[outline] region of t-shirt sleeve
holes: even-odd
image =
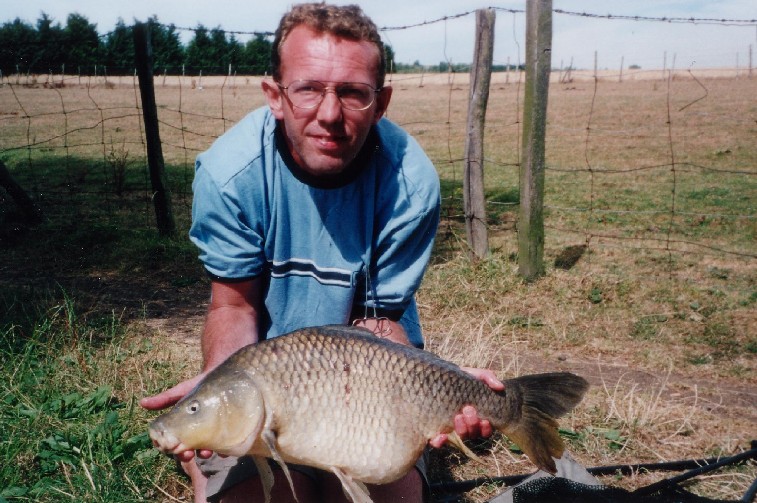
[[[404,311],[410,304],[420,284],[431,254],[439,220],[440,208],[439,180],[434,166],[416,142],[408,137],[405,144],[404,154],[394,183],[382,188],[383,195],[380,199],[379,223],[374,248],[374,259],[371,268],[371,281],[377,308]],[[372,305],[370,297],[366,304]]]
[[[391,310],[395,309],[404,310],[409,304],[420,284],[431,254],[439,218],[439,206],[434,204],[412,218],[408,215],[393,219],[390,224],[381,231],[377,248],[374,277],[376,298],[380,307]]]
[[[255,212],[249,209],[251,195],[240,191],[231,180],[221,185],[212,177],[208,167],[198,158],[193,186],[192,224],[190,230],[190,239],[200,250],[199,256],[209,274],[217,279],[238,280],[250,278],[260,275],[265,268],[264,241],[260,223],[253,220]],[[246,206],[241,205],[241,201],[246,201]]]

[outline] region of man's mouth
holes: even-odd
[[[315,142],[320,149],[327,151],[334,150],[338,150],[342,148],[345,142],[345,138],[340,136],[316,136],[312,138],[314,138]]]

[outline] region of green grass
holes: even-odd
[[[756,180],[738,171],[753,171],[755,128],[697,111],[702,127],[674,118],[678,159],[675,187],[669,166],[632,171],[643,166],[662,166],[670,160],[664,117],[657,115],[664,97],[643,83],[601,87],[624,101],[623,112],[596,110],[593,129],[641,133],[595,136],[584,146],[591,86],[557,90],[551,95],[546,178],[546,278],[524,285],[517,275],[518,107],[492,99],[487,120],[486,179],[491,256],[475,264],[467,259],[462,204],[463,138],[466,92],[431,86],[396,93],[390,117],[409,126],[436,165],[442,178],[443,220],[432,261],[418,296],[429,348],[459,363],[488,366],[514,374],[536,354],[551,368],[573,360],[590,363],[586,368],[624,366],[663,378],[672,368],[671,394],[656,382],[638,390],[620,376],[605,376],[607,389],[596,387],[575,416],[560,423],[575,434],[574,448],[590,465],[697,457],[708,451],[730,453],[748,444],[754,425],[742,416],[753,411],[725,405],[710,412],[707,396],[695,407],[676,398],[694,382],[753,385],[756,353],[753,310],[757,301],[754,261]],[[168,177],[178,231],[172,239],[158,237],[141,144],[114,141],[70,138],[67,144],[85,143],[91,146],[3,151],[2,157],[15,177],[41,207],[47,220],[37,227],[15,227],[16,209],[0,188],[0,433],[0,501],[133,501],[162,499],[161,489],[175,498],[189,495],[173,464],[150,447],[144,433],[150,416],[135,404],[136,398],[165,388],[196,368],[198,359],[166,354],[164,346],[198,327],[208,292],[196,250],[188,239],[193,151],[175,152],[183,140],[164,128]],[[569,245],[583,244],[592,235],[590,246],[572,270],[553,269],[554,256]],[[708,82],[714,96],[748,96],[745,81]],[[218,134],[202,115],[185,117],[187,130]],[[31,139],[53,137],[60,124],[34,124]],[[639,104],[624,93],[653,100],[637,114],[627,113]],[[507,454],[496,468],[518,470]],[[16,121],[21,144],[25,141],[27,121]],[[191,145],[202,150],[210,135]],[[449,113],[446,104],[450,95],[457,105]],[[693,244],[665,244],[667,237]],[[494,90],[505,98],[513,87]],[[587,156],[595,175],[584,172]],[[123,131],[136,138],[136,126]]]
[[[148,340],[141,344],[129,344],[121,321],[115,316],[80,317],[73,300],[61,291],[31,292],[5,292],[0,297],[0,310],[9,314],[0,325],[0,373],[4,376],[0,384],[0,460],[0,500],[48,502],[71,501],[145,501],[155,494],[155,484],[161,485],[171,473],[170,462],[154,450],[146,433],[146,415],[137,405],[129,380],[137,377],[134,362],[150,348]]]

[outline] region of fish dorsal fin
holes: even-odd
[[[274,478],[272,470],[268,462],[267,458],[257,456],[253,456],[252,458],[260,477],[263,489],[265,503],[271,503],[271,492],[274,482]]]
[[[296,494],[290,472],[286,464],[278,451],[277,445],[276,436],[272,429],[270,429],[269,425],[266,425],[261,433],[261,437],[271,453],[273,459],[278,463],[285,475],[292,491],[295,501],[299,501]]]
[[[355,480],[341,469],[337,467],[331,467],[331,471],[337,476],[341,483],[343,490],[353,503],[373,503],[367,488],[362,482]]]
[[[458,449],[464,454],[475,461],[484,464],[483,460],[480,458],[467,447],[455,430],[448,434],[448,440],[450,444],[454,446]]]

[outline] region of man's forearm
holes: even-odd
[[[355,326],[365,328],[371,331],[378,336],[406,345],[410,345],[406,332],[402,325],[398,322],[393,321],[385,318],[359,318],[353,322]]]
[[[261,303],[261,279],[253,279],[248,281],[233,283],[213,282],[211,288],[211,300],[201,341],[201,346],[203,358],[203,371],[208,371],[221,363],[238,349],[249,344],[259,341],[258,313]]]
[[[258,329],[256,316],[253,311],[241,307],[223,306],[209,309],[201,341],[201,346],[203,358],[203,370],[207,371],[217,366],[237,350],[244,346],[258,341]]]

